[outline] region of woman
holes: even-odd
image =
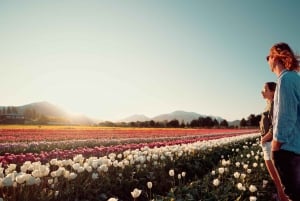
[[[261,92],[264,99],[266,99],[267,105],[265,111],[262,113],[261,118],[260,124],[261,138],[261,144],[264,155],[264,158],[266,166],[271,177],[275,185],[280,200],[283,201],[288,201],[288,200],[284,192],[278,175],[273,163],[271,159],[271,143],[273,136],[273,128],[272,124],[273,116],[273,100],[276,87],[276,83],[274,82],[268,82],[264,84],[264,86],[262,92]]]
[[[272,46],[268,55],[267,58],[268,63],[271,70],[277,77],[277,85],[274,97],[273,126],[273,139],[271,148],[275,165],[283,185],[286,195],[293,201],[300,201],[300,77],[298,73],[299,69],[299,62],[298,58],[287,43],[277,43]]]

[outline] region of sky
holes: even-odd
[[[276,81],[276,76],[270,70],[265,58],[274,42],[287,42],[296,53],[300,53],[300,36],[299,15],[300,1],[296,0],[248,0],[89,0],[84,1],[74,0],[44,0],[10,1],[0,0],[0,106],[19,106],[35,102],[46,101],[73,113],[84,114],[97,119],[115,121],[136,114],[142,114],[151,117],[180,110],[221,117],[229,121],[246,118],[251,114],[259,114],[264,110],[266,103],[261,94],[264,83],[268,81]]]

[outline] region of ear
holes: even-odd
[[[282,60],[278,57],[275,57],[273,61],[274,65],[277,65],[275,66],[279,65],[283,65],[283,64]]]

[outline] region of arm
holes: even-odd
[[[272,140],[273,136],[273,134],[271,130],[269,130],[269,132],[265,135],[262,137],[261,142],[263,144],[266,142],[268,142]]]
[[[270,101],[270,105],[268,111],[268,117],[267,115],[268,119],[267,117],[269,123],[269,127],[268,131],[261,139],[261,143],[264,144],[264,143],[272,141],[273,137],[273,124],[272,126],[273,118],[273,107],[274,109],[273,104],[274,106],[273,102],[274,104],[273,100],[271,103]]]
[[[272,148],[272,151],[278,151],[283,143],[280,142],[274,139],[272,141],[272,146],[271,144]]]
[[[280,150],[281,145],[288,142],[291,134],[291,132],[294,128],[295,123],[297,118],[297,102],[294,89],[294,83],[293,78],[286,74],[279,81],[277,87],[277,94],[275,100],[276,108],[274,108],[274,123],[273,127],[274,131],[272,146],[272,151]]]

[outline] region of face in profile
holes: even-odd
[[[270,101],[273,97],[274,92],[272,92],[269,88],[267,84],[265,84],[261,92],[264,99],[270,99]]]
[[[268,63],[271,71],[274,72],[275,63],[274,62],[274,57],[270,52],[270,55],[266,57]]]

